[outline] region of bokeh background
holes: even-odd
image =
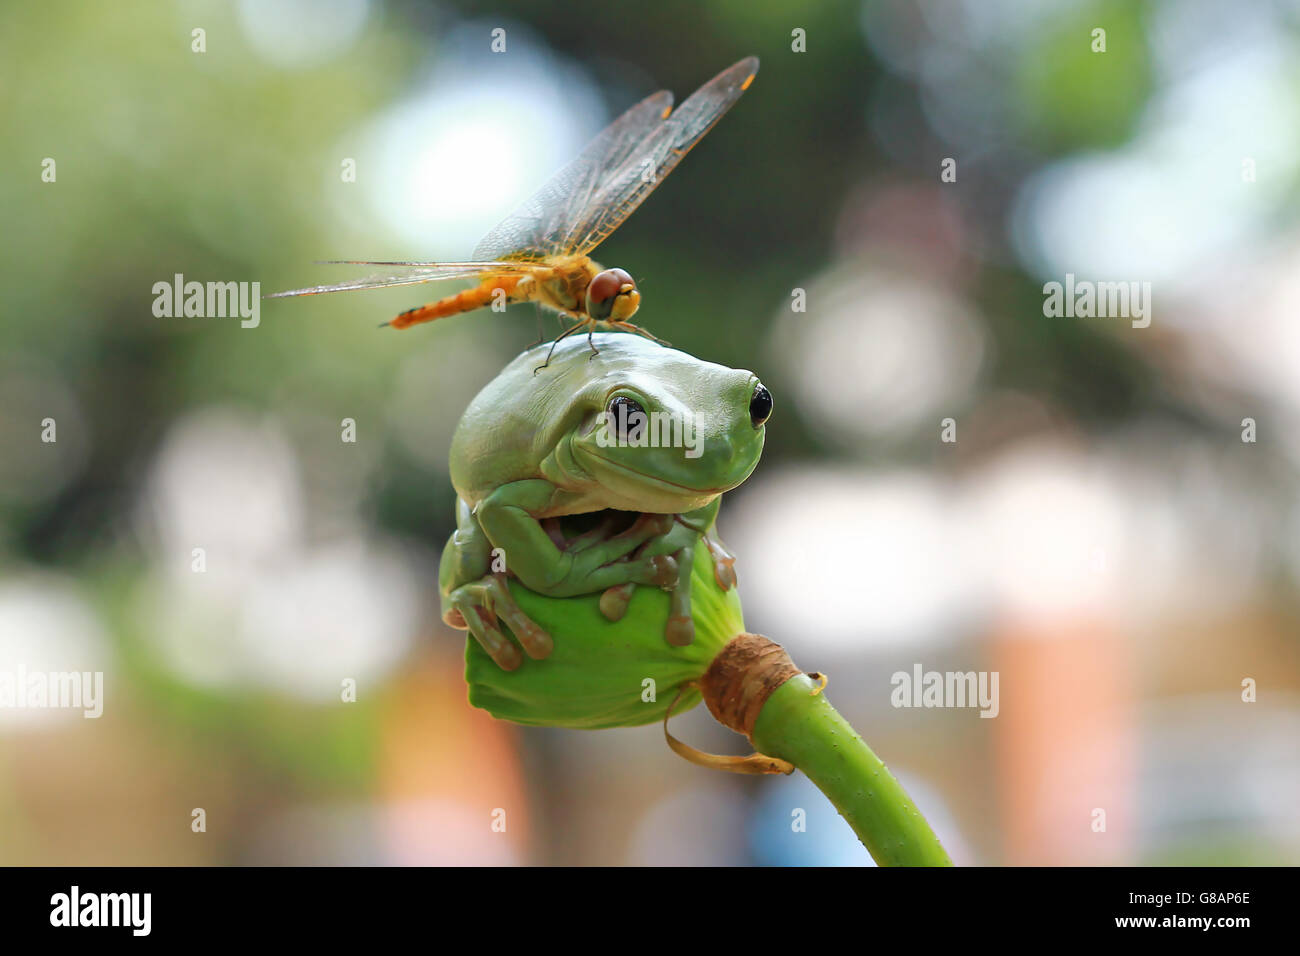
[[[0,863],[870,864],[846,826],[804,778],[739,779],[690,766],[666,750],[659,727],[593,732],[515,728],[468,706],[461,672],[464,637],[438,621],[435,560],[452,526],[449,435],[469,398],[538,333],[530,307],[460,318],[398,334],[374,328],[432,287],[266,302],[255,330],[232,318],[155,318],[152,285],[165,280],[260,281],[263,293],[339,277],[313,261],[332,258],[456,259],[621,110],[658,87],[684,95],[745,54],[763,58],[754,87],[598,254],[639,278],[645,324],[694,355],[758,372],[778,402],[759,471],[723,502],[720,533],[737,554],[748,627],[784,643],[803,668],[829,673],[831,699],[900,776],[960,864],[1293,863],[1300,861],[1300,219],[1300,5],[1293,2],[966,2],[426,3],[373,0],[124,1],[0,6],[0,669],[103,670],[104,717],[0,709]],[[1153,322],[1044,317],[1042,286],[1065,277],[1152,282]],[[1001,713],[891,707],[891,674],[913,669],[998,671]],[[708,750],[745,750],[700,709],[679,719],[678,735]],[[791,832],[792,808],[807,810],[808,832]],[[343,677],[357,680],[358,701],[339,700]],[[57,443],[40,441],[44,418],[57,420]],[[357,442],[340,441],[342,419],[356,420]],[[207,832],[190,831],[195,807],[207,810]]]

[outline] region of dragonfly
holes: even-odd
[[[633,276],[622,268],[603,268],[589,254],[627,219],[752,84],[760,64],[753,55],[738,62],[708,81],[674,110],[674,95],[665,89],[643,99],[600,132],[571,163],[563,168],[480,242],[468,262],[423,262],[335,260],[325,264],[384,267],[386,271],[356,279],[269,294],[274,298],[421,284],[444,280],[474,280],[474,286],[404,312],[380,326],[401,329],[489,306],[531,301],[572,321],[555,341],[585,329],[594,355],[591,332],[600,325],[657,338],[631,321],[642,299]]]

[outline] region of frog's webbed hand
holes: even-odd
[[[666,534],[646,542],[633,557],[670,553],[678,565],[677,579],[671,590],[669,616],[665,631],[666,640],[677,647],[693,643],[694,625],[691,610],[691,580],[695,549],[703,538],[714,560],[715,579],[724,591],[735,585],[735,575],[731,568],[734,558],[708,537],[718,510],[719,501],[715,500],[708,506],[686,514],[674,516],[673,526]],[[625,614],[636,586],[633,581],[605,591],[600,600],[600,608],[606,619],[619,620]]]
[[[528,589],[547,596],[565,597],[602,591],[609,587],[630,582],[670,588],[679,574],[675,560],[667,554],[655,553],[624,560],[646,541],[663,535],[671,528],[672,515],[642,515],[628,530],[593,543],[579,551],[561,550],[533,515],[548,510],[558,490],[546,480],[532,479],[503,485],[478,504],[474,514],[492,544],[503,549],[508,568]]]
[[[676,647],[691,644],[694,637],[694,626],[691,614],[690,590],[694,551],[699,534],[676,522],[675,527],[668,533],[644,544],[632,557],[639,558],[654,552],[667,551],[676,563],[677,574],[670,588],[670,613],[665,630],[665,639]],[[620,620],[625,614],[636,587],[636,582],[629,582],[607,589],[600,598],[599,606],[602,614],[611,621]]]
[[[495,663],[504,670],[515,670],[522,662],[519,651],[498,626],[498,620],[503,620],[532,659],[544,659],[553,651],[553,638],[520,609],[509,592],[504,575],[488,574],[478,580],[459,586],[450,592],[447,599],[449,606],[460,614],[466,626]]]

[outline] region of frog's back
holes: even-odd
[[[473,506],[500,486],[510,482],[541,477],[541,464],[563,437],[577,428],[588,410],[583,399],[603,390],[602,379],[613,368],[644,363],[664,347],[629,333],[599,333],[593,338],[600,354],[592,359],[586,336],[573,336],[558,343],[548,365],[535,375],[533,371],[544,363],[551,343],[540,344],[520,354],[473,399],[459,423],[451,442],[450,475],[458,494]]]
[[[539,476],[540,459],[537,453],[539,435],[547,421],[547,410],[539,394],[521,379],[517,360],[485,386],[469,405],[456,429],[451,443],[450,474],[452,482],[461,498],[474,505],[496,488],[507,483]]]

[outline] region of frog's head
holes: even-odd
[[[598,273],[588,285],[586,296],[586,308],[588,316],[599,321],[614,322],[628,321],[639,308],[640,294],[631,275],[624,270],[613,268]]]
[[[764,444],[765,424],[773,409],[772,396],[753,373],[703,361],[630,334],[604,334],[597,337],[598,354],[588,362],[585,348],[575,356],[592,376],[574,399],[582,406],[568,444],[575,463],[593,478],[606,507],[635,511],[678,513],[695,510],[744,481],[756,467]]]

